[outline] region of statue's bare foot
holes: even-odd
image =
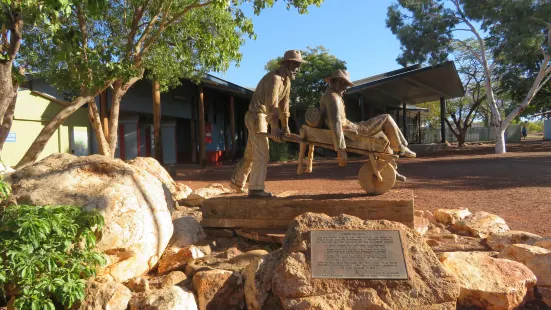
[[[240,193],[245,193],[245,195],[248,191],[248,190],[242,187],[240,187],[232,182],[230,182],[230,188],[234,190],[235,192]]]
[[[416,153],[412,151],[408,148],[404,146],[403,146],[400,151],[399,154],[400,156],[408,158],[416,158]]]
[[[267,192],[263,190],[249,190],[248,196],[251,197],[255,197],[266,198],[275,196],[270,192]]]
[[[402,175],[397,172],[396,173],[396,179],[402,182],[406,182],[407,177],[406,179],[406,177]]]

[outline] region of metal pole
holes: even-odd
[[[403,102],[402,105],[402,115],[403,129],[403,133],[407,141],[408,139],[409,141],[407,126],[407,117],[406,102]]]
[[[445,143],[446,141],[446,131],[445,127],[446,103],[444,97],[440,97],[441,123],[441,143]]]

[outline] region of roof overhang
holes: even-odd
[[[249,98],[253,96],[254,91],[238,85],[227,81],[217,77],[208,74],[201,79],[201,83],[206,87],[212,88],[233,93],[234,94]]]
[[[418,104],[438,100],[441,98],[450,99],[464,96],[465,91],[456,69],[455,64],[451,61],[427,67],[422,67],[418,65],[405,68],[389,72],[372,77],[356,81],[353,86],[346,91],[344,95],[363,95],[367,97],[371,94],[383,95],[392,101],[405,102],[409,104]]]

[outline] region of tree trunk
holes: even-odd
[[[506,146],[505,133],[506,129],[504,129],[500,126],[495,126],[494,129],[496,140],[495,153],[499,154],[506,153]]]
[[[90,122],[92,125],[98,143],[99,149],[100,154],[106,156],[111,157],[111,154],[109,144],[106,139],[101,122],[101,120],[95,100],[93,100],[88,103],[88,108]]]
[[[5,114],[9,107],[13,102],[17,94],[17,87],[15,87],[12,78],[12,61],[7,61],[1,62],[0,60],[0,120],[3,120]]]
[[[0,155],[3,148],[4,144],[11,129],[12,124],[14,115],[17,98],[17,91],[16,91],[9,106],[4,115],[0,129]],[[18,86],[13,87],[17,90]]]
[[[41,131],[23,157],[15,167],[16,169],[20,169],[32,164],[36,161],[38,157],[43,150],[46,144],[61,124],[71,116],[75,112],[86,103],[94,98],[93,96],[80,96],[72,101],[71,105],[65,107],[55,115],[45,127]]]
[[[109,123],[109,139],[110,157],[114,158],[117,146],[118,140],[118,126],[120,106],[121,99],[124,94],[122,90],[122,81],[118,81],[113,84],[114,88],[112,94],[111,107],[111,111]]]
[[[161,117],[161,109],[160,86],[156,81],[152,83],[153,103],[153,112],[154,134],[154,143],[155,157],[162,166],[164,163],[164,158],[162,140]]]
[[[120,106],[122,98],[126,93],[136,82],[142,78],[143,74],[143,69],[138,76],[132,77],[129,81],[124,84],[122,80],[118,80],[113,83],[113,89],[111,101],[111,111],[109,123],[109,140],[110,154],[111,158],[114,158],[118,140],[118,129]]]
[[[458,136],[456,137],[458,140],[458,145],[459,147],[463,147],[465,143],[466,136],[466,132],[468,128],[461,128],[460,127]]]

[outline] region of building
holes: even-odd
[[[198,85],[184,78],[182,85],[160,95],[151,82],[144,79],[136,83],[127,93],[121,102],[116,157],[127,160],[140,156],[156,156],[154,138],[155,126],[160,127],[163,164],[208,164],[241,157],[246,145],[247,133],[243,119],[254,91],[207,74]],[[429,67],[413,66],[355,81],[354,86],[347,90],[344,95],[348,117],[353,121],[362,121],[381,114],[389,114],[393,116],[410,142],[419,144],[421,135],[421,115],[426,109],[418,108],[416,104],[437,100],[441,102],[441,120],[444,125],[445,100],[462,96],[464,91],[453,62],[447,62]],[[19,93],[14,123],[9,139],[5,146],[2,158],[9,165],[16,164],[45,124],[68,100],[68,94],[59,94],[41,79],[30,79],[29,83]],[[88,114],[86,105],[72,116],[58,131],[41,154],[41,158],[56,152],[73,152],[79,156],[98,153],[97,141],[88,120]],[[103,129],[108,132],[111,93],[109,89],[96,99],[99,108]],[[291,116],[300,124],[304,118],[304,111],[299,110]],[[441,137],[445,140],[445,128],[443,124]]]
[[[165,93],[160,94],[158,102],[155,98],[155,90],[151,82],[145,79],[137,82],[122,99],[120,108],[119,129],[119,141],[115,156],[125,160],[129,160],[139,156],[151,156],[156,157],[154,143],[154,121],[157,116],[160,120],[160,128],[163,150],[163,164],[187,164],[194,163],[201,164],[214,163],[239,156],[243,151],[246,144],[246,129],[244,123],[244,116],[253,92],[250,90],[207,74],[198,85],[189,80],[182,80],[182,85]],[[108,127],[108,121],[110,112],[111,92],[109,89],[97,100],[104,128]],[[92,152],[97,153],[98,149],[96,138],[92,132]]]
[[[11,129],[3,148],[1,159],[6,164],[12,166],[18,163],[47,122],[62,109],[66,102],[40,92],[32,91],[28,89],[21,89],[18,94],[17,102]],[[47,143],[43,151],[38,158],[41,159],[53,153],[73,153],[77,155],[87,155],[90,153],[89,144],[89,132],[90,132],[87,109],[80,109],[71,115],[67,121],[58,129]]]

